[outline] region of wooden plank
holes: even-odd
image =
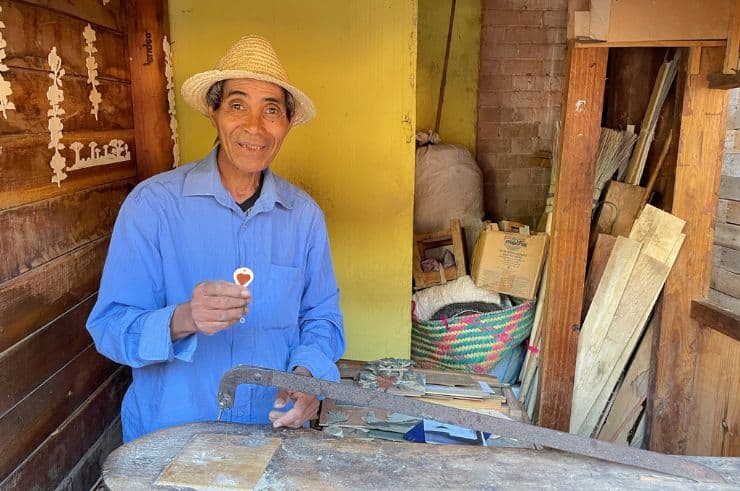
[[[619,236],[616,241],[583,324],[579,337],[576,367],[573,386],[573,400],[570,418],[570,431],[590,437],[592,432],[581,429],[588,414],[604,384],[600,378],[609,372],[614,359],[607,359],[607,355],[618,356],[621,351],[614,353],[620,346],[607,353],[601,351],[608,337],[618,337],[612,330],[612,323],[618,309],[621,305],[633,272],[638,262],[642,245],[637,241]]]
[[[165,54],[163,44],[164,38],[170,39],[168,26],[166,0],[126,0],[126,9],[128,13],[128,46],[133,93],[135,138],[138,158],[137,169],[139,180],[170,169],[176,164],[173,160],[167,85],[165,73]]]
[[[647,2],[640,0],[621,0],[612,2],[607,41],[620,41],[687,40],[728,39],[727,19],[731,16],[732,0],[704,0],[700,2],[676,2],[672,0],[654,0]]]
[[[707,80],[709,81],[709,87],[715,89],[727,90],[731,90],[740,87],[740,73],[736,73],[731,75],[720,73],[712,73],[707,76]]]
[[[575,43],[575,49],[592,48],[596,47],[607,48],[643,48],[647,47],[654,48],[690,48],[713,47],[720,47],[724,48],[726,44],[726,40],[664,40],[642,41],[629,41],[597,42],[589,40],[577,40]]]
[[[98,354],[92,345],[85,350],[10,410],[0,417],[0,477],[4,478],[14,469],[90,396],[110,375],[115,369],[116,365]]]
[[[80,247],[87,243],[109,235],[112,230],[119,208],[132,186],[130,182],[115,183],[14,208],[0,211],[0,230],[11,231],[0,236],[0,250],[7,251],[0,259],[0,283],[10,279]]]
[[[646,412],[650,431],[650,448],[661,452],[682,454],[686,452],[690,434],[697,429],[691,407],[695,392],[693,367],[696,363],[698,325],[690,316],[691,300],[706,297],[709,285],[713,236],[725,133],[728,100],[727,92],[708,88],[706,74],[721,70],[723,49],[703,47],[701,55],[701,69],[699,74],[687,76],[678,86],[682,91],[681,123],[672,213],[686,221],[686,242],[666,282],[661,307],[661,322],[657,330],[655,348],[655,372],[651,384]],[[690,57],[700,54],[692,50]]]
[[[117,417],[111,425],[106,429],[101,437],[89,447],[88,451],[81,457],[79,461],[61,483],[56,487],[55,491],[75,491],[78,489],[88,489],[92,491],[103,490],[102,477],[102,469],[103,463],[110,453],[122,444],[122,430],[120,417]],[[121,405],[119,401],[116,405]]]
[[[67,0],[63,2],[56,0],[23,0],[29,3],[31,3],[72,16],[87,20],[94,23],[104,26],[116,31],[122,32],[125,28],[125,13],[122,0],[109,0],[105,2],[101,2],[97,0]]]
[[[85,301],[10,349],[0,353],[0,414],[3,414],[83,350],[89,346],[90,337],[85,328],[85,324],[97,297],[92,296]]]
[[[691,317],[697,321],[702,326],[713,329],[737,341],[740,341],[740,315],[728,309],[723,308],[707,301],[701,300],[694,300],[691,304]]]
[[[234,489],[253,489],[262,476],[273,455],[280,446],[280,438],[267,438],[251,442],[249,446],[243,446],[244,437],[237,435],[209,434],[199,434],[193,436],[189,442],[185,444],[180,452],[154,482],[155,486],[174,486],[191,488],[197,490],[213,490],[215,484]]]
[[[740,275],[731,272],[716,268],[713,268],[711,273],[710,282],[710,287],[721,292],[740,299]]]
[[[707,300],[716,305],[722,308],[735,312],[740,312],[740,299],[735,298],[718,291],[711,289],[709,289],[707,296]]]
[[[67,160],[68,165],[75,163],[75,153],[68,147],[75,142],[79,142],[86,146],[95,141],[101,147],[116,138],[127,142],[132,155],[131,160],[67,172],[68,177],[58,185],[52,182],[53,171],[49,163],[54,152],[48,149],[49,136],[0,136],[3,159],[0,159],[0,209],[7,208],[57,196],[78,190],[134,177],[136,170],[136,157],[135,150],[132,146],[134,138],[132,130],[77,133],[65,133],[61,142],[67,147],[61,152]],[[88,151],[87,147],[83,153]]]
[[[722,72],[725,74],[736,74],[738,66],[738,56],[740,53],[740,1],[732,0],[731,16],[728,23],[728,30],[727,43],[723,63],[723,68]]]
[[[740,201],[728,200],[727,203],[726,222],[731,224],[740,225]]]
[[[736,457],[740,454],[740,397],[738,389],[738,380],[740,380],[740,341],[732,339],[717,331],[710,329],[700,329],[698,337],[699,346],[695,372],[695,395],[692,413],[694,429],[691,433],[686,452],[692,455],[706,455]]]
[[[731,224],[716,223],[714,227],[714,244],[735,250],[740,250],[740,226]]]
[[[740,177],[722,175],[720,181],[719,197],[722,199],[725,199],[737,201],[740,200]]]
[[[596,293],[599,284],[610,256],[614,247],[617,237],[606,234],[598,234],[589,263],[584,295],[584,312],[588,312],[590,306]]]
[[[70,481],[66,476],[71,473],[73,476],[71,489],[91,489],[81,484],[99,476],[103,460],[113,449],[121,444],[120,420],[118,416],[123,395],[130,381],[130,369],[121,366],[93,392],[80,408],[61,424],[59,428],[40,444],[23,463],[14,469],[6,479],[0,482],[0,489],[66,489],[65,482]],[[89,476],[85,479],[79,478],[81,474]],[[73,473],[75,467],[80,469]]]
[[[731,272],[736,274],[740,274],[740,251],[728,248],[718,245],[713,245],[713,269],[720,269]]]
[[[616,392],[615,398],[604,424],[600,429],[598,439],[629,445],[628,436],[642,412],[647,393],[653,335],[654,328],[651,323],[646,330],[626,373],[624,378]]]
[[[114,452],[105,463],[103,471],[104,484],[111,489],[153,489],[152,483],[172,459],[194,434],[205,433],[244,435],[243,446],[258,439],[280,436],[281,450],[276,452],[259,487],[270,489],[439,489],[538,489],[562,482],[575,483],[582,489],[633,489],[698,487],[697,483],[676,477],[558,451],[514,448],[496,448],[466,445],[422,445],[411,443],[369,441],[354,439],[337,442],[336,438],[306,428],[276,431],[265,426],[210,422],[183,426],[153,433],[129,443]],[[699,462],[719,472],[728,488],[737,488],[740,483],[740,459],[731,459],[685,457],[692,462]]]
[[[83,31],[89,20],[75,19],[44,7],[29,5],[25,3],[0,0],[1,17],[6,26],[3,30],[3,37],[7,42],[5,63],[13,72],[13,68],[26,68],[45,72],[49,72],[48,57],[51,48],[56,46],[67,76],[76,75],[87,77],[86,59],[88,55],[84,50]],[[99,78],[123,81],[130,81],[129,68],[127,61],[125,38],[121,33],[92,26],[96,33],[96,40],[93,45],[97,50],[95,56]],[[73,7],[82,0],[62,2],[49,0],[42,3]],[[120,4],[120,0],[113,0],[111,13],[117,8],[121,13],[121,18],[125,20],[119,7],[113,4]],[[96,0],[89,0],[86,2],[102,7]],[[94,15],[89,21],[96,24]]]
[[[644,244],[642,252],[659,261],[669,264],[673,264],[678,239],[685,227],[685,221],[680,218],[647,204],[630,232],[629,238],[639,241]]]
[[[92,107],[88,97],[91,88],[85,77],[65,77],[63,81],[64,98],[63,107],[66,113],[63,120],[64,132],[111,130],[123,130],[133,128],[133,119],[131,103],[131,89],[130,84],[101,79],[97,88],[102,98],[97,113],[97,119],[91,112]],[[12,97],[16,107],[15,111],[8,112],[8,117],[0,128],[0,135],[17,134],[23,133],[27,135],[32,133],[48,135],[48,115],[49,103],[46,93],[50,85],[49,74],[43,72],[17,68],[4,73],[4,79],[10,83],[13,91]]]
[[[568,86],[565,92],[564,121],[559,149],[553,223],[552,244],[549,250],[550,274],[546,290],[559,293],[547,296],[539,381],[540,403],[538,420],[540,425],[559,430],[567,430],[569,424],[578,337],[578,329],[581,319],[594,175],[594,164],[598,147],[608,50],[598,48],[574,50],[571,45],[568,53]]]
[[[628,236],[634,222],[640,210],[645,188],[638,186],[617,181],[610,181],[600,210],[592,236],[604,233],[616,236]]]
[[[102,270],[108,247],[109,237],[104,237],[31,271],[0,286],[0,352],[5,350],[77,304],[98,290]]]

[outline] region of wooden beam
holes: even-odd
[[[731,338],[740,341],[740,316],[736,313],[713,304],[705,300],[694,300],[691,304],[691,317],[701,325],[715,330],[722,333]]]
[[[167,0],[126,0],[126,8],[128,20],[128,47],[131,75],[137,169],[137,178],[141,180],[173,167],[172,147],[165,67],[164,37],[168,35]]]
[[[707,77],[709,84],[709,88],[717,89],[721,89],[728,90],[740,87],[740,73],[736,73],[730,75],[722,73],[710,73]]]
[[[724,52],[722,48],[691,48],[686,67],[694,66],[696,58],[700,57],[699,74],[682,73],[677,88],[684,93],[677,100],[682,101],[680,120],[680,133],[672,210],[672,214],[686,221],[686,241],[665,284],[662,303],[657,307],[660,317],[653,353],[654,367],[647,407],[650,449],[673,454],[684,454],[695,423],[692,417],[692,399],[695,395],[694,372],[697,356],[698,323],[690,317],[692,299],[706,297],[709,286],[712,263],[713,228],[715,224],[727,114],[728,92],[708,88],[707,74],[721,70]]]
[[[738,57],[740,50],[740,0],[733,0],[733,4],[731,12],[732,14],[729,20],[727,42],[722,70],[724,74],[736,74],[738,66]]]
[[[622,48],[627,47],[631,48],[646,47],[723,47],[727,44],[725,40],[715,40],[710,39],[706,40],[665,40],[643,41],[615,41],[609,42],[578,40],[575,45],[576,48],[592,48],[597,47]]]
[[[563,113],[563,126],[559,148],[551,247],[549,253],[550,275],[548,279],[543,344],[539,387],[540,391],[539,425],[567,432],[569,426],[573,383],[583,298],[596,156],[598,148],[602,112],[608,50],[601,48],[575,50],[570,42],[568,53],[568,77]]]

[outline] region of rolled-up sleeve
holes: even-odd
[[[314,377],[335,381],[339,381],[339,372],[335,362],[343,355],[345,348],[345,341],[343,319],[339,304],[339,293],[333,268],[325,220],[321,211],[316,208],[313,214],[309,231],[303,295],[299,316],[300,338],[299,345],[290,353],[289,370],[302,366],[308,368]]]
[[[147,198],[148,189],[135,189],[127,198],[121,208],[115,224],[103,272],[97,302],[87,321],[87,328],[95,343],[97,351],[116,362],[133,367],[140,367],[156,363],[171,361],[176,358],[188,361],[192,359],[198,338],[191,336],[173,343],[170,334],[170,322],[176,305],[165,306],[165,296],[162,259],[158,246],[158,213]]]

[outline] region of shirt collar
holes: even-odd
[[[235,203],[233,198],[223,184],[220,177],[217,164],[218,145],[216,145],[206,157],[196,163],[188,172],[185,178],[183,189],[183,196],[212,196],[222,204],[228,207]],[[289,188],[279,181],[277,177],[268,167],[265,171],[263,186],[261,194],[255,205],[255,211],[270,210],[276,202],[291,210],[294,204],[293,194],[289,193]]]

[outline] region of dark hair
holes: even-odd
[[[207,105],[215,111],[219,109],[223,98],[223,88],[226,80],[221,80],[214,83],[208,90],[205,97]],[[291,93],[286,89],[281,87],[283,90],[285,98],[286,114],[288,121],[291,120],[295,110],[295,102]]]

